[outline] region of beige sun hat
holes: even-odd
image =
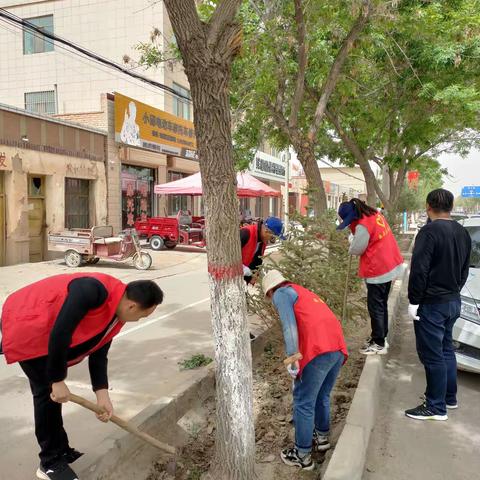
[[[277,270],[271,270],[262,278],[262,288],[265,295],[272,289],[283,283],[287,281],[283,275]]]

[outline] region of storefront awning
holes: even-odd
[[[196,172],[196,174],[171,182],[155,186],[154,193],[161,195],[202,195],[201,174]],[[237,174],[237,193],[239,197],[280,197],[281,193],[262,182],[246,172]]]

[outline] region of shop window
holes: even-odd
[[[76,228],[91,228],[90,221],[90,180],[71,178],[65,178],[65,227],[69,229]]]
[[[48,91],[30,92],[24,94],[25,110],[36,113],[47,114],[55,114],[57,109],[56,106],[55,91]]]
[[[121,175],[122,181],[122,220],[123,228],[132,228],[136,220],[146,221],[147,218],[153,216],[153,196],[155,176],[155,172],[153,169],[126,165],[122,165],[122,171]]]
[[[263,211],[264,199],[260,197],[258,197],[257,199],[256,197],[255,210],[255,217],[258,218],[262,218],[263,216]]]
[[[271,205],[272,209],[272,213],[271,211],[272,216],[278,216],[279,214],[279,201],[278,197],[272,197],[272,201]]]
[[[43,35],[43,34],[24,25],[23,32],[23,51],[24,55],[49,52],[54,50],[54,42]],[[53,20],[53,15],[44,16],[26,19],[26,21],[32,24],[43,32],[54,33]]]
[[[188,196],[184,195],[168,195],[168,215],[173,216],[177,214],[181,210],[183,211],[188,210]],[[179,180],[188,176],[188,175],[183,173],[170,171],[168,173],[168,182]]]
[[[191,112],[190,101],[177,96],[173,95],[173,113],[177,116],[190,121],[191,119]],[[181,95],[190,99],[190,91],[176,83],[173,83],[173,90]]]

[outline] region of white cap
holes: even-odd
[[[283,275],[277,270],[271,270],[262,278],[262,288],[265,295],[272,289],[283,283],[287,281]]]

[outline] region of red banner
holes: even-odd
[[[417,171],[409,171],[407,175],[407,179],[409,187],[409,188],[417,190],[416,189],[418,188],[419,176],[419,172]]]

